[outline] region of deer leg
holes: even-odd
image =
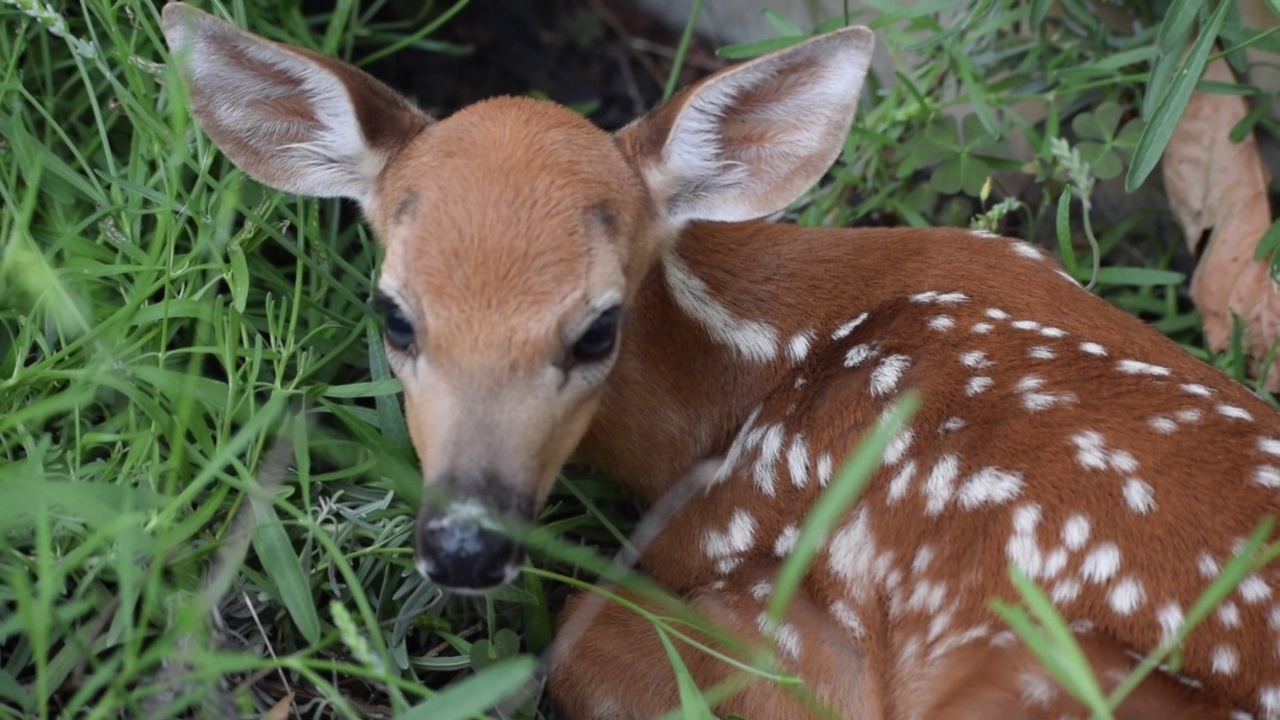
[[[624,606],[583,592],[572,599],[563,612],[553,654],[549,688],[556,705],[568,720],[626,720],[657,717],[679,706],[676,678],[667,653],[651,621]],[[791,718],[828,717],[876,720],[880,717],[878,680],[869,673],[863,652],[802,590],[792,602],[785,621],[772,636],[777,638],[777,665],[780,674],[805,678],[805,688],[785,688],[771,680],[743,675],[731,664],[677,639],[672,640],[698,686],[704,691],[734,676],[747,679],[746,686],[714,707],[722,717],[732,712],[747,718]],[[680,630],[735,659],[749,662],[748,647],[762,647],[762,617],[775,567],[736,573],[719,588],[704,587],[685,595],[690,605],[709,619],[723,636],[740,639],[732,647],[679,624]],[[662,617],[671,614],[624,590],[619,594]]]
[[[935,695],[932,706],[920,716],[945,720],[986,720],[992,718],[1015,718],[1026,720],[1070,717],[1083,718],[1090,715],[1085,706],[1060,687],[1029,650],[1019,642],[995,645],[977,644],[955,651],[937,674],[938,685],[947,688]],[[1120,720],[1224,720],[1232,716],[1230,704],[1208,692],[1183,683],[1163,672],[1153,672],[1121,703],[1114,715]],[[1076,638],[1104,693],[1111,693],[1136,665],[1136,661],[1122,649],[1104,638],[1078,633]]]

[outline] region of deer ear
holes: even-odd
[[[651,192],[676,226],[694,220],[743,221],[758,218],[785,208],[822,177],[838,155],[849,130],[874,47],[874,35],[865,27],[851,27],[825,34],[712,75],[618,133],[619,146],[638,164]]]
[[[192,112],[208,136],[238,166],[255,179],[274,188],[303,195],[352,198],[367,206],[375,178],[394,154],[430,120],[404,98],[354,66],[299,48],[272,42],[243,31],[208,14],[181,3],[169,3],[163,9],[164,35],[188,87]]]

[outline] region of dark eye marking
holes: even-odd
[[[375,311],[381,316],[384,338],[390,347],[400,352],[409,352],[415,344],[416,334],[415,329],[397,303],[383,292],[377,291],[375,295],[374,304]]]
[[[616,349],[621,313],[621,306],[614,306],[603,311],[579,337],[570,349],[570,366],[603,362],[611,357]]]

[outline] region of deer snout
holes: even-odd
[[[416,518],[414,530],[415,564],[420,574],[437,584],[456,591],[477,592],[495,588],[510,582],[518,576],[524,559],[524,547],[510,537],[500,520],[505,513],[474,497],[463,497],[439,506],[424,504]]]

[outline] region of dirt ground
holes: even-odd
[[[425,52],[402,52],[369,68],[399,89],[414,94],[421,105],[440,117],[471,103],[494,95],[540,93],[562,104],[593,103],[589,117],[607,131],[616,129],[657,104],[670,69],[681,29],[669,29],[649,16],[608,0],[475,0],[432,38],[472,46],[471,55],[455,57]],[[707,45],[694,39],[679,80],[681,87],[724,65]]]

